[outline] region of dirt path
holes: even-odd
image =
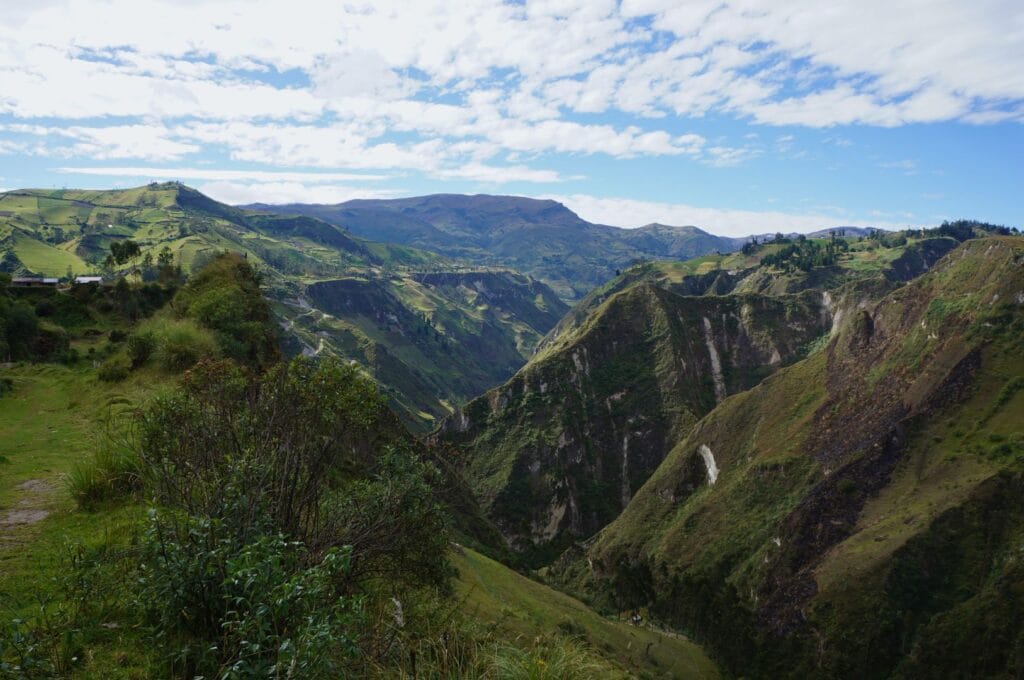
[[[24,529],[43,520],[50,515],[56,491],[55,487],[51,482],[41,479],[29,479],[17,485],[18,494],[13,506],[0,510],[0,549],[26,541],[21,536]]]

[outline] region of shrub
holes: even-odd
[[[154,340],[153,354],[158,364],[167,371],[178,372],[189,369],[202,359],[219,357],[219,349],[216,341],[210,332],[200,328],[194,323],[188,320],[159,320],[145,326],[152,332]]]
[[[147,490],[164,509],[153,513],[143,542],[138,601],[146,610],[165,649],[189,676],[268,677],[295,666],[293,677],[331,677],[356,647],[358,634],[384,635],[363,621],[358,602],[375,596],[379,606],[422,586],[431,592],[446,588],[450,572],[445,556],[448,544],[447,518],[434,497],[436,470],[400,443],[396,421],[373,384],[356,369],[335,359],[316,363],[299,358],[255,378],[230,362],[204,362],[188,373],[179,391],[161,396],[134,416],[134,444]],[[373,655],[385,656],[392,641],[369,643]]]
[[[593,654],[583,643],[569,639],[560,639],[528,650],[510,645],[502,645],[495,650],[492,665],[495,677],[511,680],[586,680],[596,677],[608,677],[611,669],[596,660]]]
[[[100,380],[108,382],[118,382],[124,380],[129,374],[131,367],[131,362],[127,355],[122,353],[118,353],[107,358],[98,370],[98,376]]]
[[[175,646],[175,665],[184,666],[185,676],[206,675],[230,678],[284,677],[341,677],[341,661],[355,653],[353,632],[360,629],[358,598],[343,596],[338,588],[350,566],[351,548],[329,548],[315,560],[302,543],[288,540],[282,535],[256,533],[240,543],[233,529],[217,518],[168,519],[151,510],[149,524],[143,538],[139,577],[138,603],[163,637]]]
[[[126,351],[131,361],[132,368],[137,368],[146,363],[152,354],[156,346],[156,338],[152,331],[140,329],[127,337],[126,347]]]
[[[837,490],[844,495],[853,495],[857,490],[857,484],[853,479],[845,478],[839,481],[837,485]]]
[[[38,317],[49,317],[53,315],[55,311],[55,307],[51,301],[47,299],[42,299],[36,302],[34,309],[35,313]]]
[[[236,254],[225,253],[212,258],[199,269],[175,297],[173,305],[181,313],[197,321],[204,327],[214,332],[224,355],[262,369],[279,360],[280,352],[276,327],[272,322],[269,305],[260,290],[261,276],[244,258]]]
[[[115,343],[123,342],[127,338],[128,334],[124,331],[119,329],[114,329],[109,332],[108,338],[110,342]]]
[[[58,357],[69,348],[70,345],[67,333],[63,328],[45,321],[41,321],[38,326],[38,332],[34,340],[33,347],[34,354],[41,358]]]

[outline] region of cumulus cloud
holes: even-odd
[[[847,125],[897,126],[950,120],[980,125],[1024,120],[1024,9],[1018,0],[932,0],[925,5],[877,0],[769,3],[758,0],[529,0],[525,2],[421,0],[246,2],[242,0],[47,0],[21,4],[0,15],[0,153],[79,159],[193,164],[214,154],[229,163],[293,169],[396,171],[496,183],[566,181],[553,160],[598,155],[613,158],[667,157],[717,168],[747,164],[771,149],[787,155],[796,146],[790,135],[763,134],[764,143],[718,136],[711,140],[694,130],[698,119],[717,115],[765,126],[828,128]],[[239,183],[265,180],[233,177],[208,180]],[[850,141],[836,133],[828,138],[840,149]],[[307,186],[304,179],[270,180]]]
[[[139,178],[143,179],[237,181],[280,182],[300,182],[314,184],[344,181],[377,181],[387,179],[387,175],[358,174],[352,173],[233,170],[222,170],[207,168],[181,167],[170,168],[113,166],[95,167],[77,167],[67,166],[56,168],[56,171],[65,174]]]

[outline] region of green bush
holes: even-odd
[[[187,284],[176,295],[173,305],[178,312],[197,321],[204,327],[214,332],[224,355],[256,367],[264,368],[281,359],[276,326],[272,322],[270,308],[260,289],[261,277],[246,259],[236,254],[224,253],[213,258],[194,273]]]
[[[126,347],[126,351],[130,359],[133,368],[138,368],[147,362],[152,354],[156,346],[156,338],[152,331],[140,329],[127,336]]]
[[[143,538],[139,577],[138,605],[175,650],[175,662],[190,677],[255,678],[284,677],[308,678],[342,677],[341,664],[356,652],[352,634],[361,628],[359,598],[343,595],[339,588],[351,566],[351,547],[329,548],[314,558],[302,543],[288,540],[282,535],[256,532],[241,543],[233,530],[217,518],[168,519],[151,510],[149,524]]]
[[[64,328],[42,320],[38,325],[33,345],[34,354],[41,358],[60,357],[70,346],[68,335]]]
[[[334,359],[320,362],[298,359],[255,378],[231,362],[204,362],[191,371],[178,391],[160,396],[135,415],[131,428],[146,490],[163,510],[152,514],[140,564],[138,603],[147,610],[162,649],[187,676],[274,677],[295,665],[294,677],[328,677],[346,675],[337,669],[351,655],[360,635],[376,635],[356,605],[364,600],[371,614],[391,605],[393,596],[407,603],[412,592],[445,592],[451,572],[445,557],[449,539],[447,517],[434,495],[437,470],[395,441],[398,424],[373,385],[354,368]],[[360,646],[360,652],[385,655],[379,638]]]
[[[98,376],[100,380],[108,382],[118,382],[127,378],[131,369],[131,362],[127,355],[122,353],[118,353],[107,358],[98,370]]]
[[[216,358],[219,354],[219,348],[212,334],[188,322],[182,321],[167,325],[159,339],[156,350],[156,357],[159,364],[167,370],[176,372],[185,370],[193,366],[202,359],[209,358]]]
[[[508,645],[499,646],[495,651],[491,666],[494,676],[509,680],[586,680],[597,677],[608,677],[611,669],[596,660],[594,655],[583,643],[568,639],[561,639],[529,649]]]

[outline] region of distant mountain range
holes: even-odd
[[[507,266],[546,282],[566,301],[575,301],[634,262],[645,259],[682,259],[714,252],[730,252],[740,247],[747,239],[716,236],[691,225],[679,227],[655,224],[631,230],[587,222],[559,202],[510,196],[440,194],[420,197],[382,200],[355,200],[335,205],[295,204],[278,205],[254,204],[245,208],[316,217],[359,237],[411,246],[483,265]]]

